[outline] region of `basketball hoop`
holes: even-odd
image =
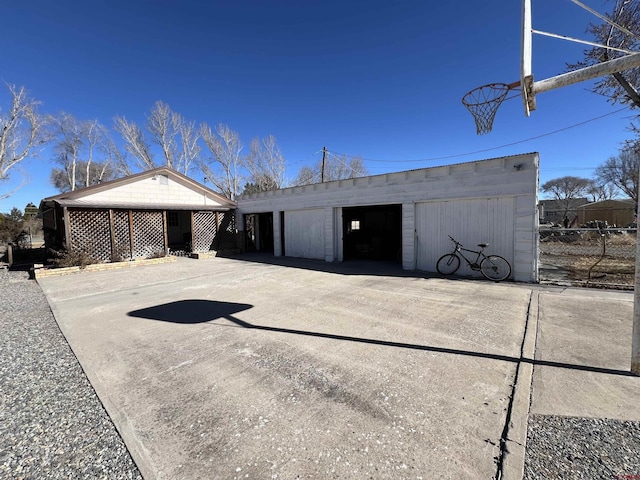
[[[494,83],[475,88],[463,96],[462,101],[463,105],[469,110],[474,117],[478,135],[480,135],[491,132],[493,123],[497,110],[505,99],[510,89],[519,87],[520,82],[515,82],[511,84],[499,83]]]

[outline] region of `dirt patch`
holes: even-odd
[[[612,257],[606,256],[603,258],[592,256],[568,255],[556,255],[541,253],[541,262],[556,267],[564,272],[568,281],[579,284],[588,282],[596,286],[599,284],[603,286],[620,286],[624,288],[633,286],[635,275],[635,258],[629,258]],[[541,281],[546,281],[550,279],[545,278],[541,269]]]

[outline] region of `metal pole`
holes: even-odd
[[[570,85],[602,76],[633,68],[640,66],[640,53],[636,53],[604,62],[574,71],[559,75],[546,79],[538,81],[534,81],[533,86],[534,95],[554,89]]]
[[[631,372],[636,375],[640,376],[640,244],[638,224],[640,213],[640,204],[637,204],[636,209],[636,254],[635,269],[634,292],[634,303],[633,320],[632,341]],[[640,175],[640,166],[638,174]]]
[[[532,23],[531,0],[523,0],[522,21],[521,63],[521,70],[520,83],[522,91],[525,113],[529,117],[530,111],[535,110],[535,98],[530,90],[533,81],[532,72]]]
[[[321,183],[324,183],[325,164],[326,154],[326,147],[327,146],[323,147],[323,153],[321,171]]]

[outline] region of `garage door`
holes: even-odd
[[[324,260],[325,258],[324,243],[325,239],[324,232],[324,209],[312,209],[308,210],[290,211],[285,212],[284,227],[286,251],[286,256]]]
[[[515,198],[491,198],[487,199],[460,200],[441,202],[428,202],[416,204],[416,239],[417,269],[435,273],[437,258],[453,249],[453,244],[449,239],[449,234],[468,248],[476,249],[477,243],[490,243],[485,252],[504,256],[513,266],[516,216],[515,211]],[[465,275],[477,274],[469,269],[464,261],[458,274]]]

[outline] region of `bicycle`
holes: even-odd
[[[511,267],[508,261],[502,257],[497,255],[486,255],[483,253],[488,244],[484,243],[477,244],[481,250],[477,251],[466,248],[459,242],[449,235],[449,237],[455,245],[454,250],[450,253],[444,255],[438,259],[436,266],[437,271],[443,275],[450,275],[455,273],[460,267],[460,256],[464,259],[472,270],[479,271],[486,278],[497,282],[507,279],[511,273]],[[463,251],[477,254],[475,261],[472,261],[463,254]]]

